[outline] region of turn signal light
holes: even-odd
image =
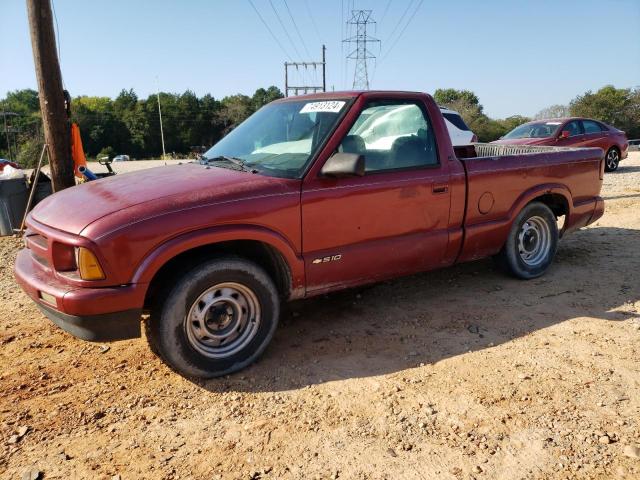
[[[89,250],[83,247],[79,247],[77,250],[77,264],[80,276],[83,280],[101,280],[105,278],[104,273],[95,255]]]

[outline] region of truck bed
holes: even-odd
[[[499,145],[479,143],[460,147],[454,149],[464,168],[467,179],[467,195],[464,220],[465,238],[459,262],[496,254],[504,243],[513,218],[525,203],[544,195],[552,197],[557,204],[558,217],[563,210],[567,212],[561,233],[575,230],[588,224],[598,208],[603,208],[599,194],[603,179],[604,153],[600,148],[567,148],[540,146]]]

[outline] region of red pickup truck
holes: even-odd
[[[50,319],[66,331],[88,341],[105,341],[140,337],[143,312],[151,315],[144,323],[149,344],[172,368],[190,377],[211,377],[232,373],[255,361],[273,337],[282,302],[491,256],[510,273],[522,279],[536,278],[550,268],[560,236],[593,222],[603,215],[604,204],[600,194],[604,169],[604,152],[597,148],[563,148],[475,144],[453,148],[441,112],[430,96],[422,93],[371,91],[322,94],[282,99],[265,106],[210,149],[200,162],[164,167],[97,180],[59,192],[39,204],[28,217],[24,248],[17,257],[15,272],[18,282]]]

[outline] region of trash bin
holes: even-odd
[[[13,235],[13,229],[20,228],[28,199],[28,190],[25,178],[0,180],[0,236]]]
[[[33,199],[31,208],[35,207],[39,202],[47,197],[53,193],[53,190],[51,180],[49,177],[42,173],[41,174],[36,189]]]

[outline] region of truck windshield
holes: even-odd
[[[222,158],[231,158],[241,161],[243,165],[254,171],[268,175],[287,178],[299,178],[303,173],[306,166],[333,128],[346,107],[347,100],[313,101],[306,100],[272,103],[260,109],[237,127],[204,154],[204,161]]]
[[[559,121],[549,121],[547,122],[538,122],[528,123],[518,126],[503,137],[505,139],[537,138],[544,138],[553,136],[562,123]]]

